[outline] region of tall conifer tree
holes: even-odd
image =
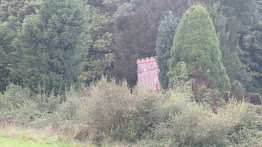
[[[189,75],[190,77],[195,79],[197,84],[200,86],[212,87],[220,91],[226,90],[230,90],[230,85],[229,78],[226,73],[225,67],[223,65],[221,52],[219,48],[219,43],[213,23],[208,13],[204,7],[200,6],[192,6],[183,16],[177,30],[176,34],[174,38],[174,42],[173,46],[171,50],[171,57],[169,61],[169,80],[171,84],[176,72],[178,63],[182,62],[186,62]]]
[[[168,75],[168,69],[167,62],[170,57],[170,50],[173,44],[173,41],[176,30],[178,25],[178,21],[176,17],[172,14],[172,11],[169,11],[167,16],[165,16],[163,21],[160,24],[160,25],[158,29],[158,33],[156,43],[156,47],[155,49],[157,58],[157,62],[160,70],[159,74],[159,78],[161,86],[161,87],[165,89],[168,88],[168,78],[167,73]]]

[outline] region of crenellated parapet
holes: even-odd
[[[151,62],[155,62],[157,60],[153,57],[148,58],[138,59],[137,60],[137,64],[142,64]]]

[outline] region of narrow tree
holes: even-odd
[[[226,73],[225,67],[223,65],[221,52],[219,48],[219,43],[214,26],[209,14],[203,6],[194,6],[190,7],[188,11],[184,14],[179,25],[176,33],[174,39],[173,47],[171,49],[171,57],[168,62],[169,70],[169,83],[171,84],[176,72],[178,63],[183,62],[187,64],[188,73],[191,78],[195,79],[198,86],[205,86],[208,88],[214,88],[220,91],[226,90],[230,90],[230,85],[229,78]]]
[[[157,62],[160,70],[159,74],[159,78],[161,86],[163,89],[167,89],[168,87],[168,78],[167,73],[168,75],[168,69],[167,62],[170,57],[170,50],[173,44],[173,41],[174,37],[178,24],[177,18],[172,14],[172,11],[169,11],[167,16],[165,16],[163,21],[160,24],[160,25],[158,29],[158,33],[156,43],[156,47],[155,49],[157,58]]]

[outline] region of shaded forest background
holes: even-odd
[[[261,63],[262,59],[261,28],[261,1],[253,0],[250,1],[246,0],[237,1],[215,0],[163,0],[159,1],[155,0],[90,0],[77,3],[74,9],[56,12],[51,9],[58,6],[58,2],[53,2],[52,7],[41,8],[42,0],[29,0],[17,1],[1,0],[0,11],[1,28],[0,35],[0,55],[1,59],[0,64],[0,78],[1,84],[0,88],[3,92],[6,86],[11,82],[31,89],[36,92],[38,86],[45,86],[48,92],[54,91],[61,94],[67,88],[79,82],[85,82],[86,84],[95,81],[105,74],[111,77],[115,77],[118,81],[127,80],[130,87],[135,86],[137,79],[136,66],[136,59],[146,57],[155,56],[156,40],[160,23],[168,13],[168,11],[172,11],[173,15],[180,19],[185,11],[192,5],[197,4],[201,4],[205,6],[211,15],[220,43],[220,47],[223,57],[223,62],[232,85],[234,91],[244,91],[257,93],[261,93]],[[63,26],[63,21],[69,21],[72,14],[78,15],[76,19]],[[74,23],[78,24],[79,28],[74,28]],[[45,17],[53,15],[51,19]],[[62,43],[70,41],[67,45]],[[74,5],[68,2],[66,5]],[[234,95],[241,95],[239,92]],[[63,15],[67,17],[60,17]]]

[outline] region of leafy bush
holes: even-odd
[[[135,87],[131,92],[126,83],[117,84],[113,78],[109,82],[104,78],[89,87],[82,87],[77,91],[73,89],[67,91],[64,98],[67,100],[60,104],[61,97],[57,96],[41,94],[35,95],[31,95],[27,89],[23,89],[19,86],[11,84],[7,87],[7,91],[0,95],[0,118],[1,124],[12,123],[29,127],[46,128],[50,131],[59,131],[68,137],[83,140],[91,140],[97,144],[107,144],[110,146],[120,142],[122,147],[123,145],[142,146],[250,146],[255,145],[261,142],[262,134],[262,109],[260,104],[256,106],[248,103],[238,103],[237,100],[229,100],[228,104],[219,107],[217,114],[212,113],[212,109],[204,103],[197,103],[194,99],[192,89],[192,81],[183,82],[183,78],[173,77],[178,78],[173,85],[173,88],[165,93],[156,92],[149,88],[145,87]]]
[[[260,142],[261,144],[262,138],[262,108],[260,104],[260,106],[256,106],[248,103],[238,104],[230,103],[232,104],[229,104],[227,109],[230,114],[234,115],[234,119],[238,119],[239,120],[237,124],[235,124],[228,135],[228,137],[232,145],[243,146],[252,146],[256,145]]]
[[[183,111],[179,112],[172,116],[165,122],[158,125],[155,134],[154,140],[158,143],[160,142],[164,144],[164,146],[222,146],[235,145],[233,146],[243,145],[245,146],[256,145],[262,137],[262,124],[261,109],[260,111],[254,105],[242,103],[238,103],[235,101],[231,102],[224,108],[219,109],[219,114],[214,114],[211,110],[204,107],[193,102],[190,102],[185,105]]]
[[[12,84],[10,84],[7,88],[5,92],[2,94],[0,94],[0,109],[1,115],[0,113],[0,118],[3,124],[11,124],[15,123],[23,125],[35,119],[35,118],[37,114],[36,103],[33,102],[30,98],[29,92],[25,89],[23,89],[19,86]]]
[[[79,140],[83,140],[87,138],[88,134],[87,128],[88,128],[87,118],[87,114],[86,110],[82,111],[84,106],[87,104],[87,100],[89,96],[88,92],[88,88],[82,87],[77,90],[72,89],[66,92],[65,97],[66,101],[65,101],[59,105],[57,107],[56,111],[49,116],[46,121],[47,121],[49,125],[55,129],[62,131],[65,135],[69,136],[73,136],[72,137]]]
[[[29,98],[29,92],[23,89],[19,86],[13,84],[9,84],[11,85],[7,86],[7,90],[2,94],[0,94],[0,96],[1,110],[7,112],[5,113],[14,111],[18,109],[23,105],[27,98],[28,100]]]
[[[48,95],[44,93],[40,94],[34,94],[32,95],[29,90],[25,88],[21,88],[20,86],[12,84],[10,84],[7,88],[5,92],[2,94],[0,94],[0,110],[1,114],[0,115],[0,119],[2,123],[9,124],[15,124],[19,125],[28,126],[35,121],[41,118],[42,119],[48,115],[46,114],[49,114],[55,111],[57,106],[58,105],[61,98],[53,95],[52,94]]]
[[[90,126],[90,134],[93,141],[97,143],[101,143],[104,139],[109,138],[113,141],[129,141],[133,142],[137,139],[141,138],[146,134],[150,132],[154,125],[158,123],[160,118],[161,114],[159,107],[161,104],[161,98],[163,98],[163,94],[154,92],[152,89],[137,87],[134,90],[133,94],[131,94],[130,90],[125,82],[121,85],[117,85],[113,78],[111,82],[107,82],[105,78],[101,78],[103,79],[91,87],[90,93],[90,97],[88,100],[88,105],[86,108],[88,119]]]

